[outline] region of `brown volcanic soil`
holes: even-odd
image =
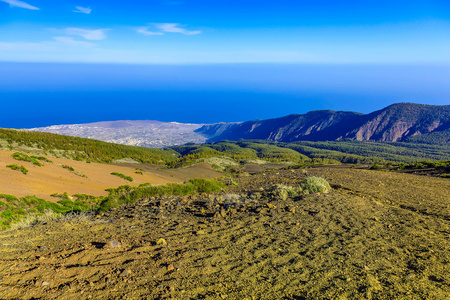
[[[146,199],[93,218],[88,222],[49,222],[43,225],[0,233],[0,296],[5,299],[263,299],[450,299],[450,180],[440,178],[346,168],[321,167],[316,169],[268,172],[234,179],[239,185],[229,187],[227,194],[194,196],[189,198]],[[295,185],[310,174],[325,177],[335,188],[330,194],[314,194],[281,200],[263,194],[275,183]],[[120,247],[113,248],[112,241],[120,242]]]
[[[144,168],[139,164],[110,164],[88,163],[59,158],[48,157],[53,163],[45,163],[43,167],[36,166],[29,162],[15,160],[10,156],[15,152],[0,150],[0,193],[9,194],[20,197],[30,195],[34,195],[40,198],[51,201],[55,201],[60,200],[49,196],[54,193],[62,193],[66,192],[70,195],[77,194],[88,194],[97,196],[106,195],[105,189],[112,188],[127,184],[132,185],[137,185],[148,182],[155,184],[163,184],[171,182],[182,182],[190,178],[200,177],[207,178],[213,178],[223,175],[213,170],[210,166],[200,165],[189,168],[182,173],[174,175],[170,170],[159,170],[155,168],[146,172],[142,175],[134,173],[136,168]],[[26,176],[19,171],[11,170],[5,166],[11,164],[24,165],[30,171]],[[133,183],[110,174],[116,172],[130,176],[134,179]],[[88,178],[81,177],[70,171],[62,167],[62,165],[67,165],[74,168],[74,170],[87,176]]]

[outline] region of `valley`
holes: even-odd
[[[0,293],[4,299],[335,299],[445,299],[450,297],[450,257],[448,253],[450,228],[450,151],[446,143],[358,141],[354,140],[281,142],[264,140],[242,140],[184,144],[161,149],[115,144],[90,139],[22,130],[0,129],[0,222]]]

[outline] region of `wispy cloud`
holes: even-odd
[[[33,10],[39,10],[39,8],[28,4],[28,3],[22,1],[16,0],[0,0],[1,1],[10,4],[11,7],[16,7],[28,9]]]
[[[69,27],[71,28],[66,28],[66,33],[69,35],[77,35],[82,37],[88,40],[101,40],[106,39],[106,36],[105,31],[108,29],[97,29],[93,30],[77,28]]]
[[[74,39],[71,37],[57,36],[59,37],[54,37],[53,39],[59,42],[69,46],[84,47],[89,48],[97,45],[95,44],[90,42],[82,41],[78,41]]]
[[[159,32],[155,32],[147,30],[149,29],[149,26],[145,27],[141,27],[137,28],[137,32],[142,34],[145,35],[162,35],[165,33]]]
[[[78,6],[76,6],[76,10],[73,11],[79,13],[90,14],[92,10],[92,9],[84,7]]]
[[[35,53],[36,51],[43,52],[54,52],[60,51],[67,48],[67,46],[71,47],[86,48],[92,48],[98,45],[93,43],[84,41],[79,41],[75,40],[71,37],[65,37],[62,36],[58,37],[53,38],[54,41],[28,42],[0,42],[0,51],[13,52],[24,52]]]
[[[186,35],[196,35],[202,33],[201,31],[190,31],[184,28],[180,27],[180,23],[153,23],[155,24],[151,24],[159,30],[160,31],[149,31],[150,26],[146,26],[137,28],[136,31],[144,35],[162,35],[165,33],[178,33]]]
[[[9,51],[13,52],[22,51],[47,51],[51,49],[49,45],[44,42],[40,43],[19,42],[0,42],[0,51]]]
[[[158,23],[154,25],[161,30],[161,31],[171,33],[180,33],[186,35],[196,35],[201,33],[201,31],[190,31],[180,27],[180,24],[176,23]]]

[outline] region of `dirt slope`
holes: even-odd
[[[52,201],[59,200],[49,196],[54,193],[62,193],[66,192],[70,195],[77,194],[89,194],[97,196],[106,195],[105,189],[127,184],[136,185],[147,182],[154,184],[163,184],[171,182],[182,182],[190,178],[196,177],[213,178],[221,175],[221,173],[215,171],[211,168],[203,165],[197,166],[184,170],[182,174],[175,176],[170,171],[158,170],[155,166],[153,171],[139,164],[109,165],[111,164],[88,163],[59,158],[47,157],[54,163],[45,163],[43,167],[36,166],[29,162],[15,160],[11,156],[13,152],[0,150],[0,193],[11,194],[19,197],[29,195],[34,195],[43,199]],[[12,170],[6,167],[11,164],[23,165],[30,171],[26,176],[19,171]],[[130,182],[110,174],[116,172],[132,177],[135,181]],[[63,168],[62,165],[67,165],[71,167],[76,171],[87,176],[87,178],[77,175],[75,173]],[[145,170],[142,175],[135,173],[136,168],[144,168]]]

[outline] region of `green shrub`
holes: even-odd
[[[304,194],[320,192],[321,193],[326,193],[331,191],[331,187],[328,182],[324,179],[319,177],[307,177],[300,185],[301,189]]]
[[[99,211],[106,211],[110,209],[126,203],[132,203],[141,199],[147,199],[151,197],[178,196],[185,196],[194,194],[219,192],[226,189],[226,186],[222,183],[216,180],[200,179],[191,179],[182,184],[176,183],[169,183],[164,185],[154,186],[147,184],[142,184],[137,187],[133,187],[126,185],[113,189],[107,189],[109,196],[103,200],[99,207]]]
[[[22,153],[16,152],[17,153],[13,153],[12,156],[14,159],[22,161],[30,162],[37,166],[42,166],[42,165],[35,157],[31,157],[27,155]]]
[[[76,170],[72,167],[67,165],[62,165],[62,168],[66,169],[73,172]]]
[[[13,170],[18,170],[22,172],[22,173],[26,175],[28,172],[28,171],[25,167],[21,165],[12,164],[10,165],[5,166]]]
[[[50,160],[45,157],[41,156],[30,156],[30,158],[39,160],[51,163],[52,163],[54,162]]]
[[[112,172],[111,175],[114,175],[124,179],[131,182],[133,181],[133,178],[129,176],[125,175],[121,173],[116,172]]]
[[[158,197],[175,195],[178,196],[185,196],[194,194],[219,192],[226,188],[224,184],[215,180],[199,179],[191,179],[182,184],[174,183],[170,183],[165,185],[153,186],[150,184],[142,184],[137,187],[126,185],[113,189],[108,189],[109,194],[108,197],[99,196],[99,197],[83,194],[76,194],[71,197],[66,193],[59,194],[57,193],[51,195],[61,199],[56,203],[41,199],[34,196],[29,196],[18,198],[14,196],[5,194],[0,194],[0,200],[7,200],[5,201],[0,201],[0,229],[10,228],[12,224],[20,222],[26,218],[32,218],[43,214],[47,212],[57,217],[62,214],[74,212],[97,211],[106,211],[110,209],[126,203],[131,203],[141,199],[158,196]]]

